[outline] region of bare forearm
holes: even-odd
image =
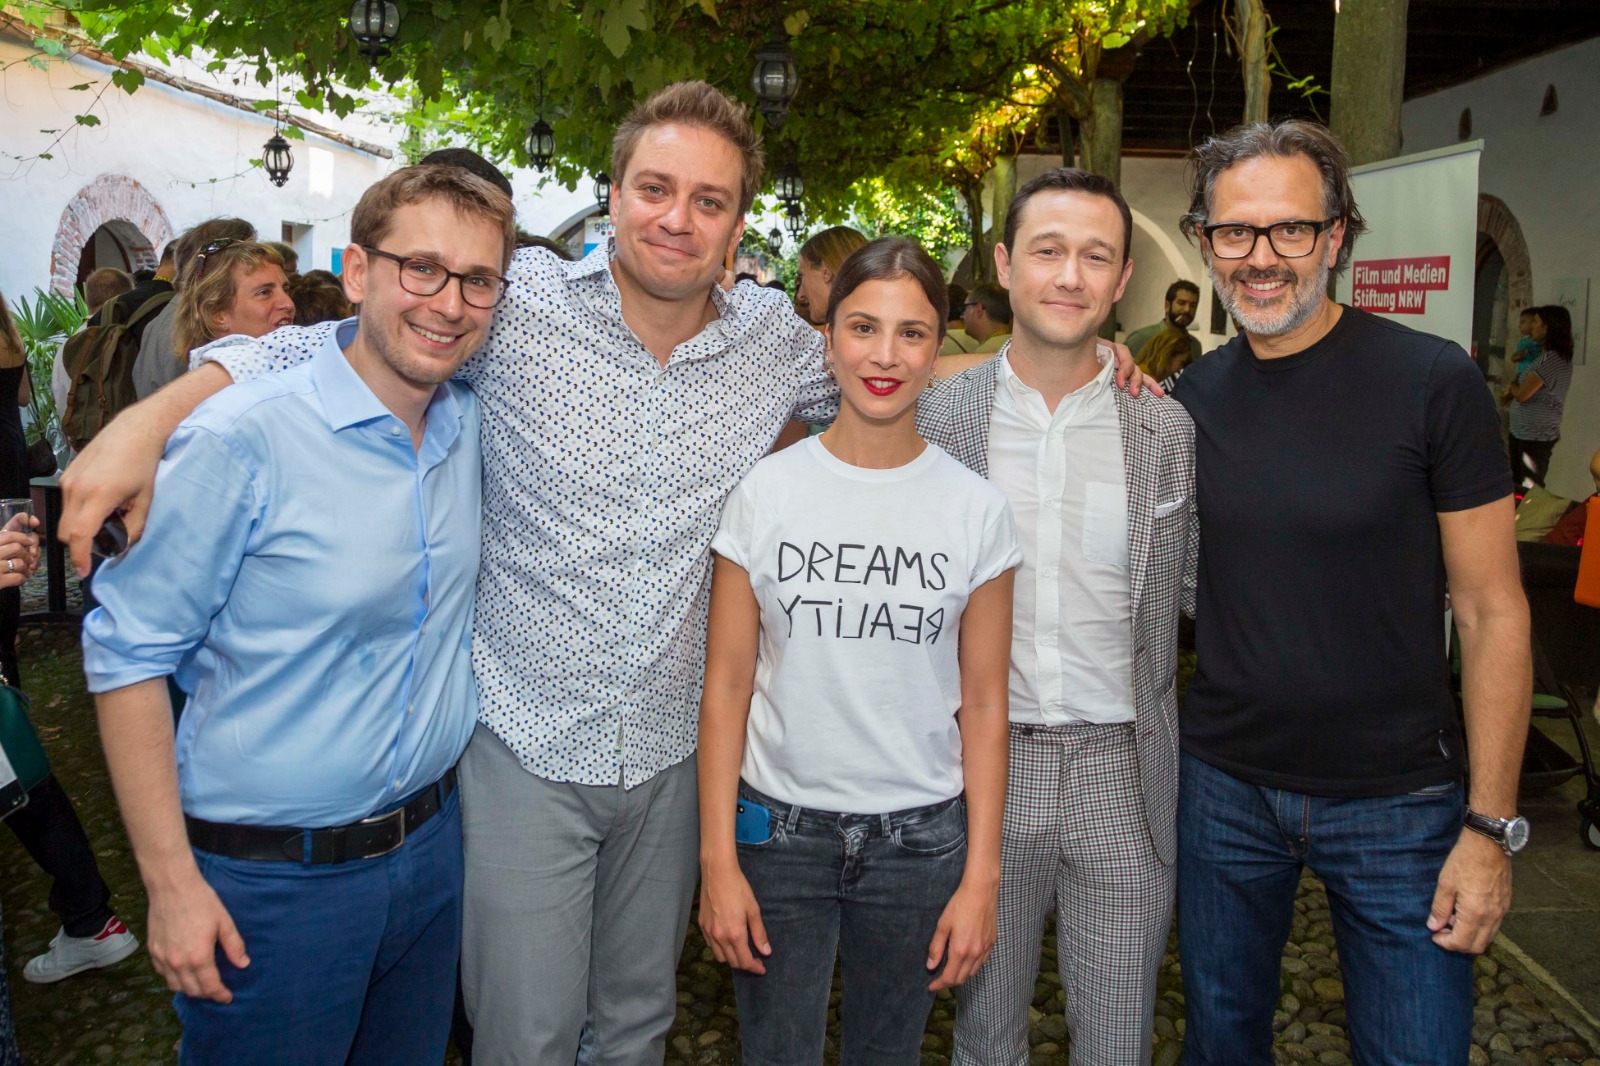
[[[702,865],[736,863],[734,824],[740,769],[744,750],[750,695],[749,685],[743,687],[742,699],[738,686],[724,684],[714,688],[709,678],[701,708],[698,766]]]
[[[210,362],[180,376],[130,409],[141,413],[145,431],[152,434],[158,434],[164,443],[181,422],[203,402],[233,383],[228,371],[218,363]]]
[[[178,788],[171,706],[164,679],[152,679],[96,696],[100,729],[111,777],[135,856],[146,885],[153,891],[197,872],[186,834]]]
[[[1470,803],[1474,810],[1497,819],[1511,817],[1515,810],[1522,755],[1529,721],[1532,678],[1529,624],[1526,605],[1519,596],[1512,601],[1483,609],[1456,602],[1456,622],[1462,645],[1462,691],[1471,776]]]
[[[964,879],[994,885],[999,883],[1002,824],[1006,790],[1009,745],[1006,702],[1003,695],[998,704],[964,705],[958,713],[968,824],[968,849]]]

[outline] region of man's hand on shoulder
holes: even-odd
[[[202,402],[232,382],[226,370],[215,364],[208,364],[180,378],[112,419],[86,446],[60,478],[64,506],[57,536],[69,549],[74,567],[80,577],[90,573],[92,542],[109,516],[119,513],[131,544],[140,538],[148,515],[156,470],[172,432]]]
[[[1100,341],[1100,348],[1109,350],[1115,362],[1114,378],[1118,386],[1126,389],[1130,396],[1137,397],[1143,390],[1147,390],[1155,396],[1163,398],[1166,394],[1158,382],[1139,368],[1127,346],[1118,342]]]

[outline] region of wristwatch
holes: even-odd
[[[1507,819],[1497,819],[1476,813],[1468,806],[1464,821],[1464,826],[1496,842],[1509,857],[1524,849],[1529,840],[1530,826],[1526,818],[1518,816]]]

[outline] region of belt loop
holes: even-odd
[[[301,831],[300,836],[302,845],[301,850],[302,853],[301,862],[308,865],[312,863],[313,859],[313,834],[308,831]]]
[[[887,838],[892,836],[893,829],[890,815],[887,812],[879,815],[882,835]]]
[[[790,805],[788,816],[785,825],[787,832],[794,833],[798,824],[802,809],[799,805]]]

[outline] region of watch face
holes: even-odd
[[[1518,816],[1508,822],[1505,829],[1505,840],[1507,848],[1513,852],[1518,852],[1524,848],[1528,842],[1530,834],[1530,826],[1526,818]]]

